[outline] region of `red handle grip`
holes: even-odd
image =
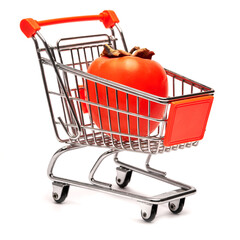
[[[37,21],[31,18],[27,18],[22,20],[20,23],[20,27],[23,33],[29,38],[35,35],[36,32],[41,29],[42,26],[46,26],[56,24],[74,22],[83,21],[87,21],[98,20],[102,22],[106,28],[110,28],[114,26],[115,24],[119,22],[119,20],[117,16],[114,11],[110,10],[106,10],[104,11],[98,15],[79,16],[73,17],[62,18],[46,20],[41,21]]]

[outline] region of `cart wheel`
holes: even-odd
[[[56,203],[61,203],[66,199],[68,195],[69,189],[70,186],[68,184],[56,182],[53,182],[53,189],[52,196]]]
[[[132,174],[132,170],[122,167],[117,167],[117,173],[116,182],[119,187],[123,188],[127,186],[131,179]]]
[[[169,208],[172,213],[176,214],[180,213],[183,209],[185,201],[185,198],[181,198],[183,199],[176,200],[172,202],[169,202],[168,205]]]
[[[157,213],[158,205],[154,204],[152,205],[148,205],[148,206],[143,209],[145,210],[141,210],[141,215],[144,221],[149,222],[150,222],[155,219]]]

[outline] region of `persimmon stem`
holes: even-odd
[[[146,59],[152,59],[152,57],[155,53],[154,52],[147,49],[148,48],[144,48],[136,47],[132,48],[130,52],[127,52],[123,50],[117,50],[110,47],[109,45],[105,44],[104,47],[104,49],[100,56],[105,56],[111,58],[119,57],[130,56],[138,57]]]
[[[134,47],[130,50],[130,53],[133,54],[133,52],[140,49],[141,48],[136,46]]]

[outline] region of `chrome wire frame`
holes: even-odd
[[[169,79],[169,86],[171,85],[172,96],[165,98],[160,97],[113,82],[88,73],[87,70],[92,61],[99,56],[104,44],[108,44],[116,48],[117,39],[113,29],[111,29],[112,35],[102,34],[59,39],[55,47],[50,47],[39,32],[36,34],[43,44],[43,48],[40,48],[37,38],[33,37],[37,52],[43,79],[52,121],[57,139],[61,142],[80,145],[100,147],[153,154],[161,153],[193,146],[197,146],[197,142],[192,142],[169,147],[165,147],[163,143],[166,124],[168,118],[169,104],[173,101],[205,95],[213,94],[214,90],[197,82],[175,73],[169,70],[165,69]],[[160,106],[165,109],[164,115],[160,118],[152,116],[151,109],[154,104]],[[96,100],[90,99],[89,88],[89,84],[94,84],[96,96]],[[118,99],[122,93],[126,97],[125,109],[119,106]],[[145,121],[147,126],[147,135],[141,135],[141,121]],[[113,128],[111,121],[111,114],[115,114],[118,128],[117,130]],[[130,99],[134,97],[136,111],[129,111]],[[126,119],[127,131],[121,131],[121,123],[123,115]],[[110,91],[114,91],[115,101],[115,106],[109,102],[109,95]],[[99,88],[105,88],[106,96],[106,100],[104,103],[99,92]],[[102,110],[108,113],[108,125],[104,124],[102,117]],[[147,110],[148,114],[141,114],[141,101],[146,103]],[[117,26],[124,48],[127,49],[123,34],[119,26]],[[93,118],[93,109],[97,109],[99,126],[95,125],[96,119]],[[84,86],[86,97],[82,98],[80,94],[79,86]],[[152,134],[150,130],[152,124],[159,124],[155,131]],[[137,131],[133,133],[131,130],[131,125],[137,125]],[[84,114],[83,109],[84,103],[88,108],[88,114]],[[53,99],[57,99],[58,103],[54,103]],[[59,113],[55,113],[57,107]],[[53,88],[53,83],[56,83]]]
[[[61,155],[69,151],[85,147],[86,146],[74,145],[67,145],[58,150],[53,156],[49,164],[48,169],[48,175],[51,180],[55,183],[62,183],[77,187],[93,190],[123,197],[133,200],[137,201],[142,204],[162,204],[190,196],[196,192],[195,188],[186,184],[176,181],[166,177],[166,173],[149,167],[150,157],[151,155],[148,156],[146,162],[146,170],[138,168],[134,166],[125,163],[118,160],[118,156],[120,151],[115,149],[111,149],[103,153],[98,159],[89,173],[89,177],[90,183],[73,180],[56,176],[53,173],[54,166]],[[168,184],[178,187],[177,189],[171,191],[156,195],[152,196],[146,196],[146,194],[140,193],[134,193],[114,187],[112,184],[103,182],[98,180],[94,180],[94,175],[99,167],[103,160],[113,155],[114,155],[114,160],[117,165],[124,167],[135,172]]]
[[[54,47],[49,46],[43,37],[38,31],[33,38],[37,53],[48,103],[53,126],[58,141],[68,144],[57,151],[53,156],[48,167],[48,175],[52,181],[113,194],[136,200],[145,204],[159,204],[186,197],[196,192],[195,188],[173,180],[166,177],[166,172],[155,169],[150,166],[150,159],[153,154],[168,152],[172,150],[182,149],[186,147],[196,146],[199,142],[192,142],[169,147],[163,145],[164,134],[169,111],[169,104],[173,101],[200,96],[209,95],[214,93],[213,89],[166,69],[172,94],[166,98],[160,97],[116,83],[107,80],[87,73],[87,68],[95,58],[99,56],[104,44],[109,44],[116,49],[117,39],[113,28],[110,35],[103,34],[60,39]],[[103,160],[110,156],[114,156],[115,163],[123,167],[133,171],[178,187],[178,189],[170,192],[156,195],[152,197],[148,197],[141,194],[137,194],[128,192],[114,188],[112,184],[99,181],[94,178],[95,173],[101,164]],[[99,157],[89,174],[90,183],[81,182],[56,176],[53,173],[54,166],[59,157],[64,153],[73,150],[82,148],[87,146],[102,147],[110,149]],[[145,165],[146,169],[141,169],[118,160],[118,156],[121,151],[129,151],[145,153],[147,157]],[[108,117],[110,120],[110,113],[115,112],[117,116],[117,122],[119,131],[112,131],[111,121],[109,121],[109,129],[104,129],[102,122],[100,109],[105,109],[108,113]],[[110,89],[115,91],[116,99],[118,95],[124,93],[126,97],[126,109],[121,109],[117,100],[115,108],[109,104],[109,93]],[[158,104],[163,106],[165,110],[162,118],[157,118],[151,115],[150,109],[153,104]],[[120,114],[127,116],[128,132],[123,134],[120,130]],[[107,104],[103,104],[99,99],[98,90],[99,85],[104,86],[106,91]],[[94,83],[96,91],[96,97],[97,101],[90,101],[88,86],[88,82]],[[148,121],[147,136],[141,136],[139,124],[140,120]],[[93,119],[91,109],[94,107],[98,109],[100,127],[97,127]],[[136,112],[129,111],[129,96],[134,96],[136,100]],[[129,130],[130,118],[135,118],[137,126],[137,133],[133,134]],[[140,100],[146,101],[148,108],[148,114],[144,115],[140,113]],[[127,50],[127,46],[122,32],[118,24],[116,27],[119,32],[124,49]],[[79,85],[84,85],[87,94],[86,98],[81,98]],[[150,133],[150,128],[151,122],[156,122],[159,124],[155,132]],[[84,114],[83,108],[84,104],[88,106],[88,114]],[[39,40],[43,46],[44,47],[40,47]]]

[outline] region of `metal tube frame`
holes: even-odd
[[[89,176],[89,182],[82,182],[71,179],[61,177],[54,175],[53,171],[56,163],[61,155],[69,151],[79,149],[89,145],[82,145],[79,139],[82,132],[90,129],[95,134],[93,126],[85,126],[80,123],[78,119],[72,103],[73,100],[78,101],[81,108],[81,103],[88,103],[88,101],[79,98],[79,96],[75,97],[69,96],[64,84],[64,79],[60,76],[60,71],[78,76],[84,79],[89,79],[96,84],[102,84],[108,88],[112,88],[116,90],[116,96],[119,90],[132,95],[136,96],[138,100],[142,98],[147,100],[149,105],[149,116],[140,116],[138,111],[136,114],[118,109],[113,109],[109,106],[102,106],[99,102],[95,103],[91,103],[92,106],[103,107],[108,110],[108,115],[110,110],[116,110],[119,119],[119,113],[126,113],[130,116],[141,117],[148,120],[148,125],[152,119],[150,116],[150,101],[162,104],[166,106],[173,101],[183,99],[213,94],[214,90],[206,86],[200,84],[189,79],[179,75],[175,77],[175,73],[165,69],[168,75],[173,76],[173,90],[175,93],[175,78],[182,81],[182,92],[184,92],[184,83],[188,83],[192,88],[195,87],[201,88],[203,91],[196,93],[186,94],[183,96],[176,96],[173,93],[173,97],[163,98],[113,82],[104,79],[76,69],[55,61],[56,60],[52,50],[56,48],[50,48],[46,41],[38,31],[35,35],[42,41],[44,48],[40,50],[36,37],[32,37],[34,41],[37,52],[39,62],[47,98],[53,125],[57,138],[60,142],[64,142],[68,144],[57,151],[52,157],[49,163],[47,172],[49,177],[55,184],[57,189],[57,182],[61,189],[61,184],[75,186],[119,196],[137,201],[144,205],[157,205],[184,198],[197,192],[195,188],[186,184],[176,181],[166,177],[166,172],[158,170],[150,166],[150,160],[153,153],[148,153],[144,169],[139,168],[121,161],[118,158],[120,151],[125,150],[115,149],[115,145],[109,150],[105,152],[99,157],[90,171]],[[116,164],[123,168],[177,187],[176,190],[171,191],[152,196],[146,196],[142,194],[138,194],[122,190],[118,188],[114,188],[112,184],[101,181],[95,179],[94,176],[104,160],[112,155]],[[61,118],[57,118],[67,134],[70,139],[61,139],[57,129],[53,110],[49,94],[51,93],[48,89],[44,68],[44,64],[52,66],[57,78],[61,94],[61,98],[66,102],[67,113],[71,120],[69,125],[65,124]],[[125,50],[127,51],[127,47],[123,33],[118,24],[115,25],[119,33]],[[113,47],[116,48],[116,40],[114,30],[115,29],[111,28]],[[42,57],[41,52],[46,50],[49,59]],[[123,134],[117,133],[121,136],[133,137],[129,134]],[[138,138],[139,143],[144,139],[149,140],[148,136],[144,138]],[[74,129],[73,134],[67,129],[70,127]],[[104,131],[111,134],[112,139],[114,132],[110,131]],[[120,138],[120,142],[123,149],[122,137]],[[165,118],[158,121],[165,123]],[[87,136],[84,135],[86,141],[88,141]],[[143,153],[141,144],[139,145]],[[131,144],[131,150],[134,150],[132,146]],[[153,141],[155,137],[151,137]],[[161,148],[159,144],[157,148]],[[148,140],[148,145],[151,143]],[[86,58],[86,64],[88,63]],[[167,112],[167,108],[164,110]]]
[[[193,187],[166,177],[166,173],[160,171],[149,167],[150,157],[152,155],[148,155],[146,162],[147,169],[146,170],[138,168],[134,166],[125,163],[118,160],[119,150],[110,150],[102,154],[95,163],[89,174],[90,183],[85,182],[81,182],[69,179],[56,176],[53,173],[54,167],[57,161],[61,155],[69,151],[85,147],[80,145],[72,145],[68,145],[61,148],[53,155],[48,167],[48,171],[47,172],[50,179],[55,182],[58,182],[69,185],[97,191],[119,196],[138,201],[138,202],[146,204],[161,204],[190,196],[196,192],[196,189]],[[112,184],[107,183],[100,181],[94,180],[94,175],[100,166],[104,159],[114,154],[114,160],[117,165],[121,166],[148,177],[153,178],[171,185],[177,186],[178,189],[164,193],[153,196],[145,196],[141,194],[132,193],[114,188]]]
[[[80,137],[84,133],[86,129],[93,130],[93,134],[96,129],[91,124],[91,127],[82,124],[78,119],[77,114],[74,108],[74,101],[81,103],[87,103],[89,102],[79,98],[79,96],[73,98],[64,83],[64,79],[60,76],[60,71],[65,74],[69,73],[82,78],[90,80],[95,83],[96,87],[98,83],[104,85],[105,87],[115,89],[117,95],[117,91],[121,91],[126,93],[126,96],[130,95],[136,96],[138,99],[141,98],[148,100],[149,110],[148,110],[150,114],[150,102],[155,102],[167,107],[171,101],[213,94],[214,90],[202,85],[200,86],[205,90],[197,93],[186,94],[183,96],[177,96],[165,98],[160,97],[113,82],[104,79],[74,68],[75,67],[70,67],[61,63],[57,62],[53,51],[57,47],[50,47],[42,35],[38,32],[36,32],[36,36],[42,41],[44,48],[39,48],[38,42],[35,36],[32,37],[34,41],[37,52],[39,62],[49,107],[53,125],[57,139],[61,142],[69,143],[78,142]],[[57,78],[61,98],[64,110],[64,116],[66,120],[66,114],[70,120],[70,124],[58,117],[58,122],[55,121],[53,109],[50,98],[50,94],[57,94],[48,90],[47,82],[44,70],[44,65],[48,65],[52,66]],[[118,109],[112,108],[109,106],[102,105],[98,103],[91,102],[90,106],[97,106],[99,111],[100,107],[107,109],[108,111],[112,110],[118,113],[125,113],[128,117],[128,123],[129,121],[129,116],[134,116],[138,118],[145,119],[148,121],[148,132],[150,121],[159,122],[165,122],[167,119],[158,119],[152,118],[148,113],[148,116],[143,116],[138,113],[136,114]],[[154,140],[158,141],[162,139],[161,137],[155,139],[154,136],[149,136],[145,138],[143,137],[140,138],[148,141],[148,152],[152,154],[159,152],[154,149],[152,151],[150,145],[150,140]],[[134,150],[130,138],[136,136],[131,136],[130,132],[126,133],[116,132],[120,137],[122,149],[129,150],[125,148],[124,149],[122,142],[122,136],[126,136],[129,137],[130,150]],[[64,139],[60,138],[56,124],[61,124],[69,139]],[[123,33],[119,25],[115,25],[118,31],[125,49],[127,51],[127,47]],[[195,86],[200,84],[182,76],[178,77],[183,78],[182,82],[188,82]],[[111,31],[113,36],[112,41],[116,47],[116,40],[114,31],[112,27]],[[46,51],[49,59],[40,56],[42,51]],[[169,75],[176,75],[172,71],[166,70]],[[105,130],[106,133],[115,134],[115,132]],[[139,147],[141,148],[141,142],[139,138]],[[69,126],[72,130],[72,134],[69,130]],[[57,48],[60,47],[58,41]],[[91,114],[91,107],[90,108],[90,116]],[[94,135],[94,141],[95,139],[95,133]],[[87,138],[85,142],[88,142]],[[137,137],[139,137],[139,132]]]

